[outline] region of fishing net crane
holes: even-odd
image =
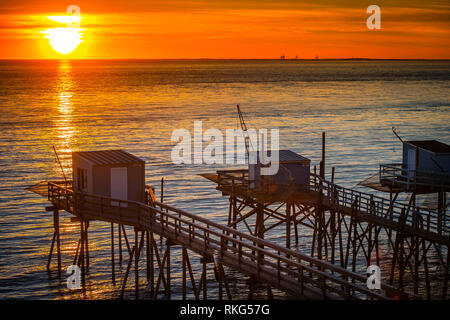
[[[239,105],[237,105],[237,109],[239,117],[240,125],[243,132],[244,139],[247,156],[249,159],[249,139],[248,130],[242,113]]]

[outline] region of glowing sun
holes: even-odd
[[[76,16],[49,16],[48,18],[56,22],[63,23],[67,23],[67,27],[61,27],[48,29],[44,31],[40,32],[47,35],[44,37],[48,39],[50,44],[54,50],[62,54],[68,54],[75,50],[82,41],[83,31],[79,26],[79,23],[82,17]]]

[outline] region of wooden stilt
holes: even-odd
[[[419,238],[417,237],[413,237],[411,240],[411,241],[414,245],[414,292],[416,294],[418,294],[419,284],[419,243],[420,245]],[[410,249],[413,250],[413,248]]]
[[[217,269],[218,276],[217,278],[219,289],[219,300],[223,300],[223,283],[219,268],[218,264],[217,266],[215,265],[214,267],[216,272]]]
[[[150,262],[151,264],[150,257],[150,246],[149,231],[145,231],[146,241],[146,267],[147,283],[151,282],[150,281]]]
[[[186,254],[185,252],[186,250],[184,246],[182,248],[182,299],[185,300],[186,300],[186,264],[187,266],[186,258]]]
[[[167,300],[170,300],[171,298],[171,277],[170,258],[170,249],[171,243],[170,245],[169,241],[166,241],[167,259],[167,264],[166,275],[167,273],[166,280],[167,285],[166,288],[166,294]]]
[[[166,289],[166,294],[167,292],[167,285],[164,274],[164,267],[166,263],[167,257],[167,249],[164,254],[162,261],[160,260],[157,248],[156,247],[155,251],[159,268],[159,273],[158,278],[156,284],[154,295],[154,298],[155,300],[159,292],[160,283],[162,282]]]
[[[137,300],[139,297],[139,256],[138,254],[135,254],[135,296]],[[135,247],[139,246],[138,245],[138,240],[139,232],[136,228],[135,231]]]
[[[206,274],[207,270],[206,265],[206,257],[203,257],[203,271],[202,275],[203,285],[203,300],[207,300],[207,279]]]
[[[423,261],[424,265],[425,281],[426,285],[427,299],[431,299],[431,291],[429,275],[428,263],[427,256],[427,252],[426,248],[425,239],[423,239],[422,242]]]
[[[114,223],[111,223],[111,255],[112,273],[112,281],[115,286],[115,258],[114,241]]]
[[[237,229],[237,225],[235,223],[237,219],[237,212],[236,203],[236,199],[234,196],[232,199],[233,210],[232,211],[232,223],[234,224],[233,227],[236,231]],[[236,243],[233,242],[233,247],[236,248]],[[233,234],[233,238],[236,239],[236,235]]]
[[[79,253],[80,248],[81,244],[81,239],[79,239],[77,243],[77,246],[75,255],[73,263],[73,265],[78,265]]]
[[[333,210],[331,211],[330,212],[330,226],[331,240],[330,244],[331,254],[331,263],[334,264],[335,262],[335,250],[336,230],[336,214]],[[334,169],[332,172],[332,173],[334,177]]]
[[[295,238],[295,242],[297,248],[299,243],[298,234],[298,229],[297,216],[295,212],[295,204],[292,204],[293,213],[294,219],[294,226]]]
[[[164,177],[162,177],[161,180],[161,185],[160,202],[163,203],[164,203]],[[161,249],[163,245],[163,240],[161,236],[160,238],[160,245]]]
[[[342,231],[342,227],[343,219],[345,219],[345,218],[342,214],[338,214],[338,231],[337,229],[338,234],[339,248],[340,248],[339,252],[340,256],[340,263],[341,267],[344,267],[344,251],[343,242]]]
[[[125,241],[128,251],[130,257],[131,255],[131,249],[128,239],[124,225],[122,223],[121,228],[122,226],[122,231]]]
[[[88,237],[88,232],[89,224],[90,224],[89,220],[86,220],[85,223],[85,246],[86,264],[86,269],[87,273],[89,269],[89,254]]]
[[[289,248],[290,248],[291,228],[291,205],[288,201],[286,204],[286,247]]]
[[[187,249],[185,249],[185,256],[189,273],[190,278],[193,291],[195,294],[197,300],[198,298],[197,288],[193,274],[192,268],[190,262],[189,255],[188,257]]]
[[[144,235],[142,234],[140,242],[135,242],[135,244],[131,250],[131,251],[127,267],[123,281],[120,296],[120,298],[123,298],[126,286],[126,285],[133,261],[136,263],[136,261],[139,261],[140,253],[142,249],[144,242]]]
[[[122,249],[122,235],[121,224],[118,224],[118,236],[119,252],[119,262],[121,266],[123,260]]]
[[[80,219],[80,255],[79,259],[81,266],[81,278],[82,286],[84,289],[85,285],[85,255],[84,248],[85,250],[84,239],[84,220],[82,219]]]
[[[50,249],[48,258],[47,269],[49,272],[50,268],[50,267],[52,255],[53,250],[55,241],[56,239],[56,231],[54,231],[52,240]]]
[[[54,211],[54,226],[56,234],[57,255],[57,260],[58,274],[60,278],[61,276],[61,248],[60,233],[59,216],[59,212],[57,208],[55,208]]]
[[[221,264],[219,264],[219,270],[221,277],[223,283],[227,294],[227,298],[230,300],[232,300],[232,296],[231,293],[226,276],[224,270],[223,265]]]
[[[149,232],[149,242],[150,250],[149,248],[150,253],[149,257],[150,261],[150,293],[152,297],[154,294],[154,259],[153,252],[154,254],[154,249],[153,242],[154,244],[153,232]]]
[[[448,287],[450,266],[450,247],[447,247],[447,259],[445,267],[444,265],[445,271],[445,275],[443,289],[442,296],[442,300],[446,300],[447,296]]]
[[[122,284],[122,286],[120,296],[121,300],[123,298],[129,274],[133,260],[134,255],[137,250],[135,245],[134,247],[133,245],[129,259],[127,267]]]
[[[251,276],[248,281],[249,291],[248,296],[248,300],[253,300],[254,291],[255,283],[256,282],[253,276]]]

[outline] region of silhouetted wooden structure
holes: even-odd
[[[441,192],[439,210],[434,211],[416,206],[414,192],[408,203],[399,203],[396,198],[403,189],[399,185],[375,186],[377,190],[390,190],[390,199],[342,187],[334,183],[334,167],[330,180],[325,179],[324,144],[323,149],[320,174],[316,174],[316,167],[310,175],[309,191],[303,191],[291,186],[280,186],[272,191],[268,188],[258,189],[251,187],[252,181],[247,170],[221,170],[214,174],[201,175],[217,184],[218,191],[229,198],[228,226],[237,229],[238,224],[244,224],[249,233],[260,238],[264,238],[264,234],[274,228],[285,225],[286,248],[290,248],[292,237],[291,232],[293,227],[295,241],[298,245],[299,227],[305,227],[313,231],[310,255],[355,272],[358,264],[365,260],[367,266],[374,264],[380,266],[380,243],[393,252],[390,259],[389,282],[404,291],[409,289],[419,295],[419,287],[425,288],[425,297],[431,298],[431,277],[440,277],[441,297],[446,299],[448,290],[449,268],[450,224],[445,213],[445,187]],[[434,176],[429,176],[429,183],[435,182],[429,191],[444,185],[444,180],[433,180]],[[432,266],[430,260],[431,256],[438,257]],[[424,192],[424,185],[420,184],[420,190]],[[436,270],[431,274],[430,269]]]
[[[207,298],[206,285],[206,265],[212,265],[216,273],[219,290],[219,299],[223,297],[225,291],[227,298],[232,299],[226,275],[223,266],[227,266],[250,276],[267,285],[270,293],[270,287],[278,288],[298,298],[355,299],[389,299],[398,289],[383,283],[381,291],[368,290],[366,286],[366,277],[333,264],[272,243],[249,234],[237,231],[231,227],[222,225],[165,204],[150,199],[146,204],[137,202],[115,199],[120,205],[111,205],[111,198],[90,194],[74,192],[70,186],[55,182],[48,182],[48,198],[52,205],[48,210],[53,210],[57,218],[59,210],[64,210],[75,215],[80,222],[80,239],[74,260],[82,269],[82,283],[84,284],[89,259],[88,250],[88,227],[90,221],[95,220],[111,223],[111,242],[112,266],[116,263],[114,259],[117,245],[113,242],[115,225],[124,231],[123,226],[134,226],[134,242],[123,232],[129,256],[125,276],[122,282],[122,296],[134,262],[136,298],[139,294],[139,260],[143,253],[147,262],[147,280],[153,297],[157,298],[163,286],[166,299],[170,299],[171,294],[170,277],[171,279],[170,248],[174,246],[181,246],[183,253],[183,299],[188,289],[187,280],[189,279],[196,298]],[[202,256],[203,270],[198,283],[196,283],[189,258],[188,249]],[[155,240],[156,235],[166,239],[165,246],[159,246]],[[113,268],[113,281],[116,281]]]
[[[248,170],[224,170],[203,176],[215,183],[219,191],[229,198],[228,226],[222,225],[168,205],[156,200],[153,188],[146,186],[144,202],[126,200],[80,191],[72,187],[72,182],[47,182],[45,191],[37,192],[47,196],[52,205],[46,209],[54,212],[55,229],[48,262],[49,269],[55,241],[58,258],[58,271],[61,272],[61,257],[59,219],[59,211],[64,210],[74,215],[80,223],[80,238],[73,262],[81,267],[83,285],[89,262],[88,228],[91,220],[111,223],[111,245],[112,279],[115,284],[116,249],[119,249],[119,262],[123,259],[122,236],[128,256],[126,272],[121,284],[121,296],[123,296],[134,263],[135,289],[138,298],[140,278],[139,261],[143,255],[146,260],[146,278],[153,298],[157,298],[162,291],[168,300],[171,296],[171,246],[182,246],[182,296],[186,299],[189,279],[196,299],[207,298],[207,265],[213,266],[219,288],[219,298],[232,298],[224,266],[247,275],[252,279],[251,283],[259,282],[266,284],[269,298],[272,288],[278,288],[297,298],[358,299],[418,298],[420,284],[425,283],[427,297],[431,297],[430,280],[431,274],[428,256],[432,249],[438,254],[442,280],[442,298],[447,296],[450,235],[449,223],[435,212],[417,207],[413,203],[401,204],[394,198],[389,200],[335,185],[333,169],[331,181],[325,179],[324,151],[319,174],[310,172],[308,188],[302,189],[289,185],[281,192],[249,187]],[[379,247],[384,240],[395,251],[391,258],[390,285],[383,283],[380,291],[367,290],[365,276],[357,272],[356,267],[362,259],[368,265],[372,264],[372,255],[375,254],[375,264],[380,265]],[[298,244],[300,226],[314,231],[309,255],[291,249],[292,229],[294,227],[294,240]],[[265,232],[285,224],[286,247],[280,246],[264,239]],[[201,255],[202,270],[199,282],[195,281],[188,250]],[[125,226],[134,227],[134,242],[125,231]],[[412,277],[412,286],[406,283],[405,270]],[[248,232],[238,231],[238,224],[244,224]],[[254,230],[248,222],[250,218],[255,218]],[[253,296],[253,286],[249,285],[249,297]],[[115,242],[116,227],[120,241]],[[154,240],[160,238],[160,245]]]

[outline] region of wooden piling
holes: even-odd
[[[187,273],[186,272],[186,263],[187,265],[186,258],[186,254],[185,252],[186,250],[184,246],[182,248],[182,300],[186,300],[186,277]]]
[[[166,289],[167,291],[166,295],[168,300],[172,299],[171,298],[171,275],[170,256],[170,249],[171,245],[168,239],[166,242],[167,257],[166,266],[166,285],[167,283]]]
[[[149,247],[150,271],[150,291],[152,297],[154,293],[154,249],[153,243],[154,244],[153,232],[150,231],[149,234]]]
[[[286,204],[286,247],[289,248],[290,248],[291,244],[291,205],[288,201]]]
[[[57,255],[57,262],[58,274],[60,278],[61,276],[61,250],[60,231],[59,214],[59,210],[55,207],[54,212],[53,210],[54,216],[54,227],[56,235]]]
[[[119,264],[121,265],[123,260],[122,249],[122,235],[121,224],[118,224],[118,238],[119,254]]]
[[[84,236],[84,221],[81,217],[80,219],[80,251],[79,262],[81,265],[81,278],[82,286],[84,289],[85,285],[85,254],[84,249],[85,251]]]
[[[112,281],[115,286],[115,258],[114,241],[114,223],[111,223],[111,255],[112,273]]]
[[[206,272],[207,274],[206,261],[207,257],[203,257],[202,262],[203,270],[202,274],[203,292],[203,300],[207,300],[207,279]]]
[[[89,267],[89,254],[88,237],[88,232],[89,224],[90,224],[89,220],[86,220],[85,223],[85,236],[84,234],[85,242],[85,246],[86,264],[86,270],[88,273]]]
[[[54,231],[53,234],[53,236],[50,249],[48,257],[47,268],[48,272],[50,269],[50,267],[52,255],[55,241],[56,241],[56,231]]]
[[[151,282],[150,281],[150,262],[151,264],[150,257],[150,246],[149,231],[145,231],[146,243],[146,267],[147,283]]]
[[[138,251],[136,255],[135,253],[135,296],[137,300],[139,297],[139,253]],[[135,247],[138,248],[139,239],[138,234],[139,236],[139,232],[135,227]]]

